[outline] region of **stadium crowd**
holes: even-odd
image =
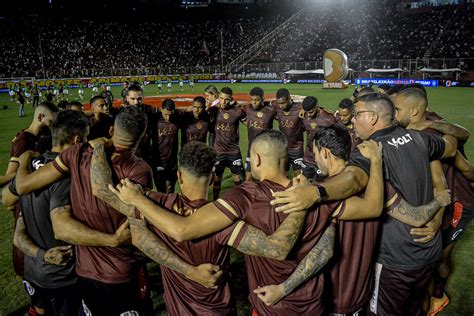
[[[223,60],[224,65],[233,60],[270,31],[285,21],[288,17],[283,15],[234,19],[216,18],[197,22],[189,21],[154,22],[146,20],[140,23],[124,22],[117,23],[89,20],[79,20],[68,18],[48,18],[36,15],[30,15],[26,17],[5,18],[0,21],[0,47],[3,56],[0,65],[0,77],[34,76],[39,77],[69,77],[115,75],[130,74],[129,69],[152,68],[155,73],[173,71],[182,67],[201,67],[221,64],[221,39],[224,47]],[[396,7],[396,1],[387,0],[348,4],[343,8],[307,9],[284,31],[273,39],[271,45],[260,53],[252,62],[292,62],[321,60],[322,54],[327,48],[335,47],[345,51],[351,60],[422,58],[429,49],[430,58],[459,58],[472,56],[474,49],[471,29],[473,5],[460,9],[454,6],[437,7],[428,12],[414,13],[404,13]]]
[[[147,257],[160,264],[165,304],[170,315],[235,315],[230,286],[233,276],[228,273],[231,246],[244,254],[252,315],[325,315],[329,313],[352,315],[436,315],[450,303],[444,289],[451,267],[450,257],[453,247],[474,215],[474,170],[463,154],[463,145],[471,135],[465,128],[447,122],[427,108],[428,94],[422,85],[363,87],[341,101],[335,113],[321,106],[316,97],[306,96],[299,103],[286,88],[278,89],[275,100],[264,100],[264,90],[255,86],[249,93],[251,103],[239,104],[234,101],[232,88],[210,86],[185,110],[176,108],[173,100],[165,99],[159,111],[144,104],[143,91],[139,85],[133,84],[124,89],[124,105],[119,108],[110,108],[104,95],[95,95],[90,102],[93,110],[85,112],[75,104],[67,104],[65,111],[46,101],[37,105],[30,126],[12,139],[10,160],[5,175],[1,176],[2,204],[15,211],[14,265],[31,299],[30,314],[65,315],[117,315],[152,315],[146,265]],[[222,176],[226,168],[230,169],[235,187],[220,195]],[[248,152],[241,152],[239,135],[241,122],[248,128]],[[208,201],[208,189],[213,188],[213,201]],[[290,170],[297,176],[292,180],[287,177]],[[273,129],[274,120],[278,121],[279,131]],[[427,292],[433,280],[435,290]],[[181,193],[173,193],[177,183]]]

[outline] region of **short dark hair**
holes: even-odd
[[[207,93],[208,93],[215,96],[218,96],[219,92],[216,86],[212,85],[207,86],[204,90],[206,94]]]
[[[223,87],[220,92],[225,94],[227,95],[231,95],[232,97],[233,93],[233,92],[231,88],[229,87]]]
[[[173,100],[171,99],[165,99],[162,104],[162,109],[164,109],[170,111],[174,111],[175,109],[175,104]]]
[[[396,84],[398,85],[391,86],[389,90],[386,92],[389,96],[390,95],[396,94],[404,88],[404,85],[400,84]]]
[[[92,104],[99,100],[103,100],[106,101],[105,97],[100,95],[96,95],[98,96],[93,96],[90,100],[89,104],[92,106]]]
[[[339,108],[344,109],[348,109],[352,112],[354,108],[354,104],[352,100],[349,98],[344,98],[346,99],[342,99],[339,104]]]
[[[286,136],[280,131],[271,129],[261,133],[253,140],[251,144],[251,148],[257,144],[261,143],[265,143],[269,146],[271,154],[277,156],[280,158],[284,157],[286,158],[288,154],[288,141]]]
[[[147,127],[148,121],[147,117],[143,111],[138,107],[123,107],[117,115],[115,120],[114,127],[119,129],[127,134],[132,137],[133,141],[136,143],[141,139],[144,134]]]
[[[255,88],[252,88],[250,92],[250,96],[259,96],[262,100],[264,97],[264,90],[262,88],[258,87],[253,87]]]
[[[81,108],[83,107],[83,104],[80,102],[76,100],[72,100],[74,101],[70,101],[66,106],[67,111],[68,110],[72,108],[71,107],[77,106]]]
[[[290,98],[290,94],[289,90],[285,88],[282,88],[278,90],[276,94],[276,99],[285,98],[287,99]]]
[[[192,142],[185,144],[180,151],[178,156],[180,168],[183,168],[198,178],[203,176],[207,177],[211,175],[216,161],[216,154],[212,148],[201,142],[193,141]]]
[[[333,155],[345,161],[348,161],[351,149],[351,138],[349,133],[347,129],[339,124],[335,124],[327,127],[322,127],[316,132],[314,140],[315,145],[318,146],[319,149],[323,147],[328,149]]]
[[[403,86],[401,90],[403,90],[413,88],[420,90],[425,96],[427,96],[427,92],[425,87],[422,84],[418,83],[414,83],[412,84],[411,84]]]
[[[143,90],[140,85],[133,83],[135,84],[131,84],[128,88],[127,90],[127,94],[128,96],[128,92],[132,91],[137,92],[141,92],[143,95]]]
[[[318,100],[316,97],[312,96],[308,96],[303,99],[302,106],[304,111],[310,111],[316,108],[318,104]]]
[[[408,97],[414,98],[422,102],[423,107],[427,107],[428,103],[428,100],[426,94],[422,90],[417,87],[410,87],[408,88],[402,89],[402,90],[398,92],[397,96]]]
[[[200,96],[198,96],[194,98],[193,101],[193,102],[197,102],[203,105],[204,106],[206,105],[206,101],[204,97]]]
[[[72,138],[75,136],[80,136],[84,141],[86,138],[89,130],[90,122],[87,118],[82,112],[71,110],[63,110],[58,113],[53,121],[51,131],[53,144],[56,146],[61,146],[71,144]]]

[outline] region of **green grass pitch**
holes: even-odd
[[[472,224],[466,231],[463,237],[457,244],[454,251],[454,270],[447,287],[451,302],[447,309],[442,315],[472,315],[474,311],[474,291],[471,287],[474,276],[474,260],[472,255],[474,251],[474,230]],[[11,215],[0,205],[0,315],[22,315],[28,303],[28,299],[19,278],[14,275],[11,262],[12,232],[13,224]],[[428,88],[429,107],[444,117],[447,121],[459,124],[474,132],[474,89],[466,88],[440,88]],[[9,157],[10,142],[19,130],[28,126],[32,118],[32,105],[26,105],[26,117],[18,118],[18,104],[10,102],[8,93],[0,94],[0,109],[8,105],[8,109],[0,110],[0,173],[5,173]],[[349,97],[353,92],[352,88],[344,90],[323,90],[321,85],[273,84],[259,84],[268,93],[274,93],[283,86],[289,89],[292,94],[303,95],[312,95],[318,98],[321,105],[329,109],[335,110],[339,101],[345,97]],[[234,254],[233,274],[236,293],[245,293],[246,289],[244,280],[243,267],[239,256]],[[229,84],[235,92],[248,92],[255,85],[249,84]],[[240,129],[241,135],[240,144],[244,156],[247,150],[247,135],[244,125]],[[245,294],[235,295],[242,316],[247,307]],[[156,293],[155,306],[158,314],[165,313],[165,307],[160,297],[162,293]],[[469,158],[474,159],[474,142],[471,138],[466,145],[466,153]],[[185,93],[202,93],[207,84],[196,84],[193,92],[185,85]],[[145,89],[145,96],[158,95],[157,85],[147,85]],[[223,182],[223,193],[233,185],[227,169]],[[120,96],[121,87],[113,87],[112,91],[116,98]],[[77,89],[70,89],[70,99],[77,99]],[[85,89],[85,101],[91,97],[91,89]],[[157,266],[150,265],[152,274],[157,271]],[[219,83],[218,88],[225,86]],[[174,85],[175,92],[178,86]]]

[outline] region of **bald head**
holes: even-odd
[[[394,96],[393,100],[395,105],[396,111],[396,119],[402,127],[407,127],[411,123],[416,122],[424,118],[428,102],[426,95],[423,91],[417,88],[408,88],[400,91]]]

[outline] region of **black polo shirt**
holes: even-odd
[[[444,140],[437,135],[429,134],[396,126],[392,126],[375,133],[369,138],[383,144],[383,163],[385,180],[391,183],[398,193],[409,203],[415,207],[430,202],[434,197],[432,179],[429,165],[431,161],[440,159],[444,153],[445,147]],[[378,261],[390,268],[408,270],[419,269],[438,260],[442,249],[441,236],[438,232],[433,240],[423,244],[412,240],[417,238],[409,233],[412,227],[386,215],[382,219],[382,228]]]
[[[50,214],[51,210],[66,205],[70,205],[69,193],[70,189],[70,177],[58,181],[51,185],[41,190],[33,192],[27,195],[21,196],[20,200],[22,211],[24,221],[28,235],[35,244],[42,249],[47,250],[53,247],[68,245],[67,243],[55,239]],[[75,259],[72,257],[66,266],[59,266],[46,263],[41,259],[25,256],[25,278],[44,288],[56,288],[70,285],[76,282],[75,265]],[[37,169],[49,162],[55,159],[58,153],[46,152],[41,156],[32,161],[32,169]]]

